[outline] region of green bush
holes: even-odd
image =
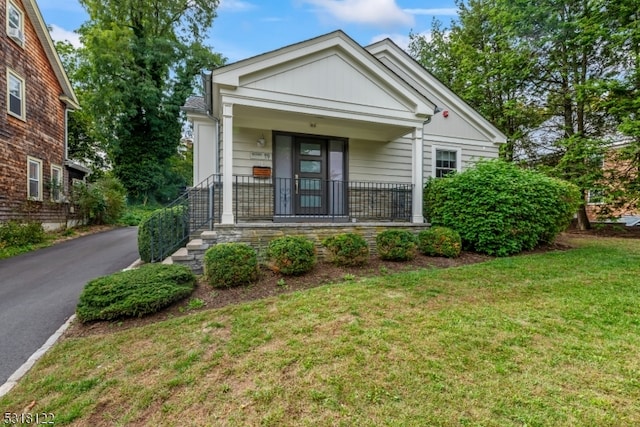
[[[80,296],[76,311],[78,319],[82,322],[98,320],[110,320],[125,317],[140,317],[144,315],[154,313],[176,301],[185,298],[193,292],[196,282],[196,277],[187,267],[178,265],[148,264],[137,269],[119,272],[111,275],[94,279],[88,282]]]
[[[250,283],[256,280],[258,276],[258,267],[256,251],[248,245],[243,243],[220,243],[208,249],[204,256],[203,264],[205,277],[211,286],[218,288],[226,288]]]
[[[475,167],[464,172],[445,178],[430,180],[425,187],[425,216],[432,225],[450,227],[460,233],[464,249],[492,255],[505,256],[534,248],[541,243],[552,242],[555,237],[568,226],[577,208],[580,198],[578,189],[570,183],[546,176],[536,171],[522,169],[512,164],[496,160],[479,162]]]
[[[153,262],[162,260],[184,245],[187,241],[189,237],[189,230],[188,211],[186,206],[175,206],[175,207],[159,209],[153,214],[141,222],[138,228],[138,251],[141,259],[146,262]]]
[[[460,234],[456,231],[446,227],[435,226],[422,231],[418,235],[418,249],[422,254],[430,256],[442,256],[450,258],[454,258],[460,255],[462,246]]]
[[[87,184],[76,184],[73,189],[72,196],[73,202],[78,205],[80,212],[87,220],[89,224],[97,225],[104,224],[116,224],[126,206],[126,191],[123,185],[117,178],[109,176],[105,176],[93,183]]]
[[[18,247],[41,243],[45,241],[46,236],[42,224],[34,222],[21,223],[13,220],[0,224],[0,247]]]
[[[399,261],[405,261],[412,260],[416,255],[417,248],[415,235],[409,231],[405,230],[386,230],[376,235],[376,246],[379,257],[384,260]]]
[[[303,274],[311,270],[314,266],[316,262],[316,253],[314,245],[312,241],[301,236],[284,236],[273,240],[269,243],[266,252],[266,256],[272,269],[285,275],[298,275]]]
[[[340,266],[360,266],[369,263],[369,249],[366,240],[360,235],[352,233],[345,233],[332,236],[324,239],[322,243],[329,253],[329,260],[333,263]]]

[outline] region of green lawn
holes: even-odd
[[[586,239],[571,241],[579,248],[567,251],[499,259],[486,263],[444,270],[426,270],[326,286],[256,302],[199,313],[108,336],[64,340],[48,353],[10,394],[0,399],[0,408],[13,413],[36,401],[30,412],[55,414],[56,425],[144,425],[207,426],[211,425],[320,426],[628,426],[640,424],[640,239]]]

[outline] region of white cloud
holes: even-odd
[[[219,11],[238,12],[245,12],[257,8],[255,4],[245,1],[241,0],[221,0],[218,9]]]
[[[75,48],[79,48],[81,46],[80,37],[78,33],[64,29],[54,24],[49,25],[51,38],[55,41],[67,41],[71,43]]]
[[[318,8],[318,11],[344,22],[350,22],[378,26],[387,27],[399,25],[404,26],[411,26],[415,23],[413,16],[399,8],[395,0],[303,0],[303,2],[311,4]]]
[[[458,14],[458,10],[455,8],[433,8],[429,9],[404,9],[404,12],[414,15],[419,15],[440,16],[454,16]]]

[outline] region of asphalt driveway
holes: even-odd
[[[130,265],[138,258],[137,247],[137,227],[126,227],[82,237],[58,244],[54,246],[0,261],[0,385],[36,351],[40,348],[53,333],[74,313],[79,294],[90,279],[118,271]]]

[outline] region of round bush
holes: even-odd
[[[405,230],[386,230],[376,235],[376,245],[378,254],[382,260],[401,261],[407,261],[415,258],[417,245],[416,244],[416,238],[414,234]]]
[[[327,249],[329,256],[329,260],[333,263],[340,266],[361,266],[367,264],[369,260],[369,249],[366,240],[360,235],[352,233],[345,233],[329,237],[323,240],[322,244]]]
[[[580,196],[578,188],[567,182],[546,176],[536,171],[523,169],[505,161],[493,160],[479,162],[475,167],[455,175],[429,181],[425,188],[425,217],[433,225],[450,227],[460,233],[464,249],[492,255],[505,256],[534,248],[541,243],[552,242],[555,237],[568,226],[579,204]]]
[[[124,271],[94,279],[87,283],[80,296],[76,311],[78,319],[82,322],[98,320],[109,320],[124,317],[140,317],[144,315],[154,313],[178,300],[185,298],[193,292],[196,282],[196,278],[192,271],[186,267],[180,265],[148,264],[136,269]]]
[[[436,226],[422,231],[418,235],[418,249],[422,254],[430,256],[441,256],[450,258],[454,258],[460,255],[462,246],[460,234],[456,231],[449,228]]]
[[[316,253],[314,245],[312,241],[306,238],[299,236],[284,236],[273,240],[269,243],[266,252],[266,256],[272,269],[285,275],[301,275],[311,270],[316,262]]]
[[[203,264],[205,277],[210,285],[217,288],[225,288],[248,284],[256,280],[258,276],[258,268],[256,251],[248,245],[243,243],[220,243],[208,249],[204,255]]]

